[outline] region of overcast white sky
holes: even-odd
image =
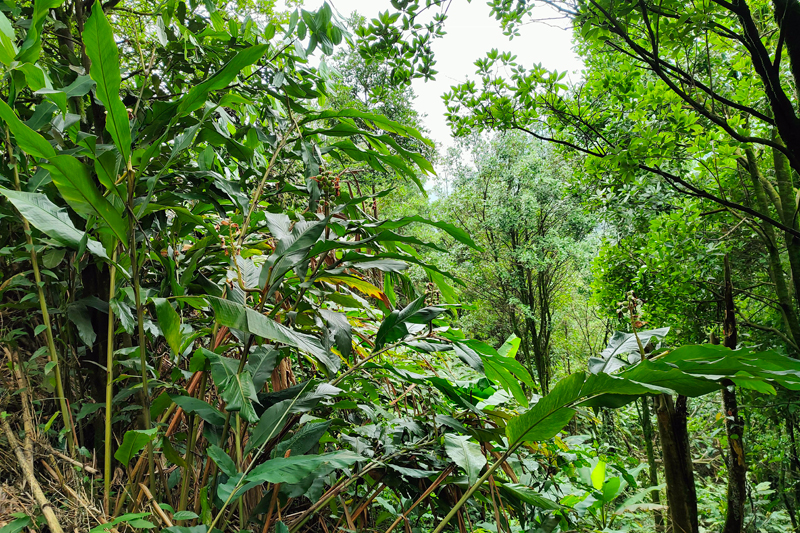
[[[490,9],[484,0],[474,0],[470,3],[460,0],[456,0],[450,8],[445,26],[446,36],[435,41],[433,47],[436,56],[438,73],[435,81],[424,82],[416,79],[413,86],[417,96],[415,106],[418,111],[426,115],[425,124],[430,131],[430,136],[444,148],[453,144],[444,116],[445,107],[441,97],[452,85],[470,78],[476,79],[474,61],[485,56],[492,48],[516,54],[520,62],[528,66],[541,62],[546,68],[569,72],[572,80],[577,81],[580,76],[581,62],[572,50],[571,33],[560,20],[548,24],[539,22],[522,27],[521,35],[510,41],[502,32],[498,22],[490,14]],[[355,11],[370,19],[387,10],[394,12],[389,0],[327,0],[344,17]],[[541,19],[555,17],[555,12],[547,6],[542,6],[536,16]],[[322,5],[323,0],[305,0],[305,9],[317,9]]]

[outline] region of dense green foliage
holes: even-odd
[[[424,532],[721,531],[796,531],[800,496],[796,391],[800,390],[800,231],[795,184],[800,163],[798,4],[797,0],[746,3],[548,2],[571,20],[585,68],[580,84],[568,86],[560,73],[518,64],[514,55],[494,51],[476,63],[479,80],[455,86],[445,98],[458,147],[441,156],[426,135],[408,80],[436,75],[430,40],[445,37],[447,1],[398,1],[376,20],[338,20],[328,3],[316,11],[261,2],[44,0],[0,5],[2,162],[0,166],[0,478],[14,505],[0,508],[0,533],[163,529],[175,533],[340,531]],[[510,36],[525,30],[531,2],[490,1],[493,13]]]

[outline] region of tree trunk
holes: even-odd
[[[743,446],[744,423],[739,415],[737,399],[734,384],[726,379],[722,392],[722,398],[728,442],[728,455],[726,459],[728,471],[727,502],[727,512],[726,519],[722,533],[742,533],[744,525],[744,508],[746,496],[746,477],[747,469]],[[724,298],[725,302],[724,325],[724,346],[731,349],[736,349],[738,341],[730,266],[727,255],[724,260],[725,272],[725,281]]]
[[[653,439],[654,436],[652,424],[650,417],[649,398],[646,396],[641,398],[642,406],[642,417],[641,421],[644,437],[649,470],[649,480],[651,486],[658,486],[658,474],[655,459]],[[655,529],[657,533],[664,531],[663,516],[660,510],[655,510],[654,515]],[[657,505],[660,505],[660,491],[652,491],[651,496],[652,502]]]
[[[761,225],[769,257],[769,269],[772,280],[775,285],[775,292],[791,339],[797,344],[800,337],[800,325],[784,274],[780,255],[777,245],[777,241],[774,229],[771,225],[765,223]],[[755,154],[751,148],[746,148],[747,166],[753,185],[756,201],[755,208],[763,214],[769,216],[769,210],[763,184],[764,179],[758,167],[758,163]]]
[[[797,29],[800,25],[800,2],[797,0],[773,0],[775,19],[781,29],[781,34],[785,40],[785,44],[789,57],[791,70],[794,78],[797,92],[800,96],[800,34],[798,34]]]
[[[687,426],[686,397],[679,395],[675,404],[671,396],[663,394],[657,397],[657,417],[667,489],[669,512],[673,533],[698,533],[697,495],[694,483],[693,468],[689,446]]]

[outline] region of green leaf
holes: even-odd
[[[26,516],[25,517],[17,519],[11,522],[0,528],[0,533],[18,533],[27,527],[31,522],[30,517]]]
[[[146,446],[156,438],[158,428],[152,428],[148,430],[131,430],[126,432],[124,436],[122,445],[115,452],[114,457],[124,465],[127,466],[134,457]]]
[[[90,77],[97,83],[96,92],[97,98],[102,102],[107,113],[106,122],[106,127],[122,157],[123,165],[128,163],[131,153],[131,134],[128,113],[120,97],[120,91],[121,79],[118,46],[115,41],[112,28],[103,11],[102,2],[97,1],[93,4],[92,14],[86,22],[82,36],[86,51],[91,61]]]
[[[201,524],[196,526],[173,526],[163,529],[163,531],[171,533],[207,533],[209,529],[209,525]],[[201,505],[207,505],[208,497],[204,494],[203,494],[204,498],[201,499]],[[203,492],[207,492],[207,488],[205,486],[200,490]]]
[[[23,62],[34,63],[39,57],[41,50],[41,35],[45,19],[50,10],[58,7],[62,5],[65,0],[40,0],[33,3],[34,11],[26,37],[17,56],[18,61]]]
[[[212,444],[208,448],[207,452],[210,458],[215,462],[222,472],[229,476],[233,476],[239,472],[235,464],[229,455],[222,449],[217,446]]]
[[[271,376],[280,355],[280,351],[270,346],[258,346],[249,356],[246,365],[246,369],[250,371],[252,377],[255,390],[260,391],[266,382]]]
[[[293,435],[287,439],[279,443],[276,447],[273,455],[276,457],[283,457],[287,451],[296,456],[306,454],[319,444],[320,440],[332,423],[331,419],[323,421],[311,421],[305,424]]]
[[[573,409],[565,407],[579,398],[584,381],[585,374],[580,372],[571,375],[558,382],[550,393],[540,399],[538,403],[526,412],[508,421],[506,432],[510,445],[513,446],[522,441],[537,441],[549,439],[556,435],[572,418],[575,412]]]
[[[127,225],[122,216],[110,202],[105,198],[95,186],[86,167],[74,157],[67,155],[50,157],[49,163],[42,163],[43,167],[50,171],[54,182],[64,198],[76,212],[85,218],[91,215],[97,216],[105,222],[120,242],[127,242]]]
[[[189,396],[175,395],[169,395],[173,402],[185,412],[189,414],[197,414],[205,421],[213,425],[220,426],[224,425],[225,417],[221,412],[203,400]]]
[[[47,159],[53,157],[56,153],[52,145],[39,134],[20,121],[14,112],[4,101],[0,100],[0,117],[8,126],[16,142],[23,151],[29,155],[43,159]]]
[[[242,417],[249,422],[257,422],[258,418],[252,405],[252,402],[257,402],[257,393],[254,387],[251,375],[247,369],[242,372],[237,374],[232,374],[225,380],[221,386],[221,397],[226,403],[225,409],[230,412],[240,412]]]
[[[97,526],[91,529],[89,533],[100,533],[109,530],[118,523],[129,523],[133,521],[139,520],[145,517],[149,517],[152,513],[146,512],[141,513],[128,513],[121,515],[106,523]]]
[[[603,501],[607,502],[611,502],[621,493],[625,486],[620,478],[621,477],[614,477],[604,483],[602,487],[602,496]]]
[[[412,223],[420,223],[435,227],[443,230],[456,240],[479,251],[483,251],[483,249],[475,243],[466,231],[451,224],[446,222],[430,220],[417,215],[399,218],[395,220],[391,220],[379,222],[365,226],[365,227],[381,229],[388,229],[392,230],[400,228]]]
[[[325,366],[330,373],[335,373],[340,365],[340,360],[334,357],[324,349],[319,340],[312,336],[297,332],[270,319],[254,310],[234,302],[215,297],[207,297],[214,311],[216,319],[220,324],[257,335],[263,338],[299,349],[312,355]]]
[[[461,435],[455,435],[448,433],[444,435],[445,445],[445,452],[455,463],[467,473],[470,486],[475,483],[480,475],[480,472],[487,463],[486,459],[482,452],[479,444],[471,441],[469,436]]]
[[[182,468],[186,468],[187,466],[186,460],[175,450],[171,443],[169,438],[162,438],[162,448],[164,455],[169,462],[178,466]]]
[[[602,488],[605,480],[606,464],[603,460],[599,460],[595,466],[592,470],[591,475],[591,481],[594,488],[598,490]]]
[[[173,519],[178,521],[187,520],[191,520],[199,517],[197,514],[191,511],[179,511],[173,514]]]
[[[298,483],[313,472],[318,479],[335,470],[346,468],[359,461],[364,461],[364,457],[349,451],[338,451],[326,454],[316,455],[291,456],[287,458],[281,457],[269,460],[256,467],[246,477],[247,482],[257,482],[284,483],[289,484]]]
[[[75,249],[80,249],[82,240],[87,239],[86,246],[93,254],[104,259],[108,259],[105,249],[100,243],[93,239],[88,238],[87,234],[75,228],[65,211],[54,204],[43,194],[14,191],[0,187],[0,194],[6,196],[17,209],[34,227],[56,240]]]
[[[16,42],[16,36],[13,27],[8,19],[0,12],[0,62],[7,66],[10,66],[18,52],[15,42]]]
[[[176,356],[181,356],[181,343],[182,339],[181,328],[181,320],[178,314],[167,299],[161,298],[154,298],[153,300],[159,325],[168,344]]]
[[[231,82],[244,68],[257,62],[265,54],[269,47],[266,43],[247,48],[239,52],[219,71],[207,80],[191,88],[186,95],[179,102],[174,116],[180,117],[190,113],[203,106],[210,92],[227,87]]]
[[[508,493],[520,500],[528,504],[541,509],[550,510],[558,510],[563,509],[563,506],[541,495],[529,487],[520,484],[508,483],[503,483],[498,486],[504,491]]]

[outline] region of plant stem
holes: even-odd
[[[241,435],[242,428],[241,419],[239,412],[236,412],[235,417],[236,429],[235,438],[237,469],[242,470],[243,468],[242,460]],[[238,501],[238,505],[240,526],[240,530],[245,530],[244,504],[243,499],[241,496]]]
[[[112,406],[113,394],[114,364],[114,317],[111,302],[115,295],[116,277],[117,245],[115,246],[110,267],[109,296],[108,322],[107,335],[106,386],[105,427],[104,490],[104,510],[107,516],[110,516],[110,494],[112,472],[111,468],[112,460]]]
[[[76,447],[76,435],[65,397],[58,356],[54,341],[53,333],[45,296],[36,252],[31,234],[30,226],[26,218],[20,213],[24,231],[31,258],[32,267],[37,288],[38,298],[45,328],[45,334],[50,360],[54,365],[53,369],[57,393],[65,428],[67,429],[67,445],[72,456]],[[5,132],[6,147],[10,165],[13,170],[15,187],[17,191],[21,191],[21,186],[17,164],[14,160],[9,129],[6,125]]]
[[[130,161],[128,161],[128,197],[127,201],[129,224],[129,252],[131,260],[132,281],[137,315],[139,347],[142,383],[142,421],[144,430],[149,430],[151,425],[146,346],[146,337],[144,329],[144,311],[141,299],[141,291],[139,275],[138,254],[136,243],[136,222],[134,213],[135,177]],[[152,442],[148,442],[147,449],[149,486],[155,493],[156,489],[155,471]]]
[[[193,471],[193,463],[194,455],[193,451],[196,444],[196,440],[199,423],[199,418],[196,413],[192,413],[189,425],[191,429],[187,446],[185,458],[186,466],[182,478],[182,482],[181,493],[179,502],[178,511],[183,511],[187,509],[188,499],[189,486]],[[202,397],[206,388],[207,372],[203,371],[198,396]],[[185,522],[179,522],[179,525],[183,525]]]
[[[467,501],[480,487],[508,458],[519,445],[519,444],[509,447],[509,448],[476,482],[476,483],[469,488],[445,517],[436,527],[433,533],[441,533],[448,523],[454,517]]]

